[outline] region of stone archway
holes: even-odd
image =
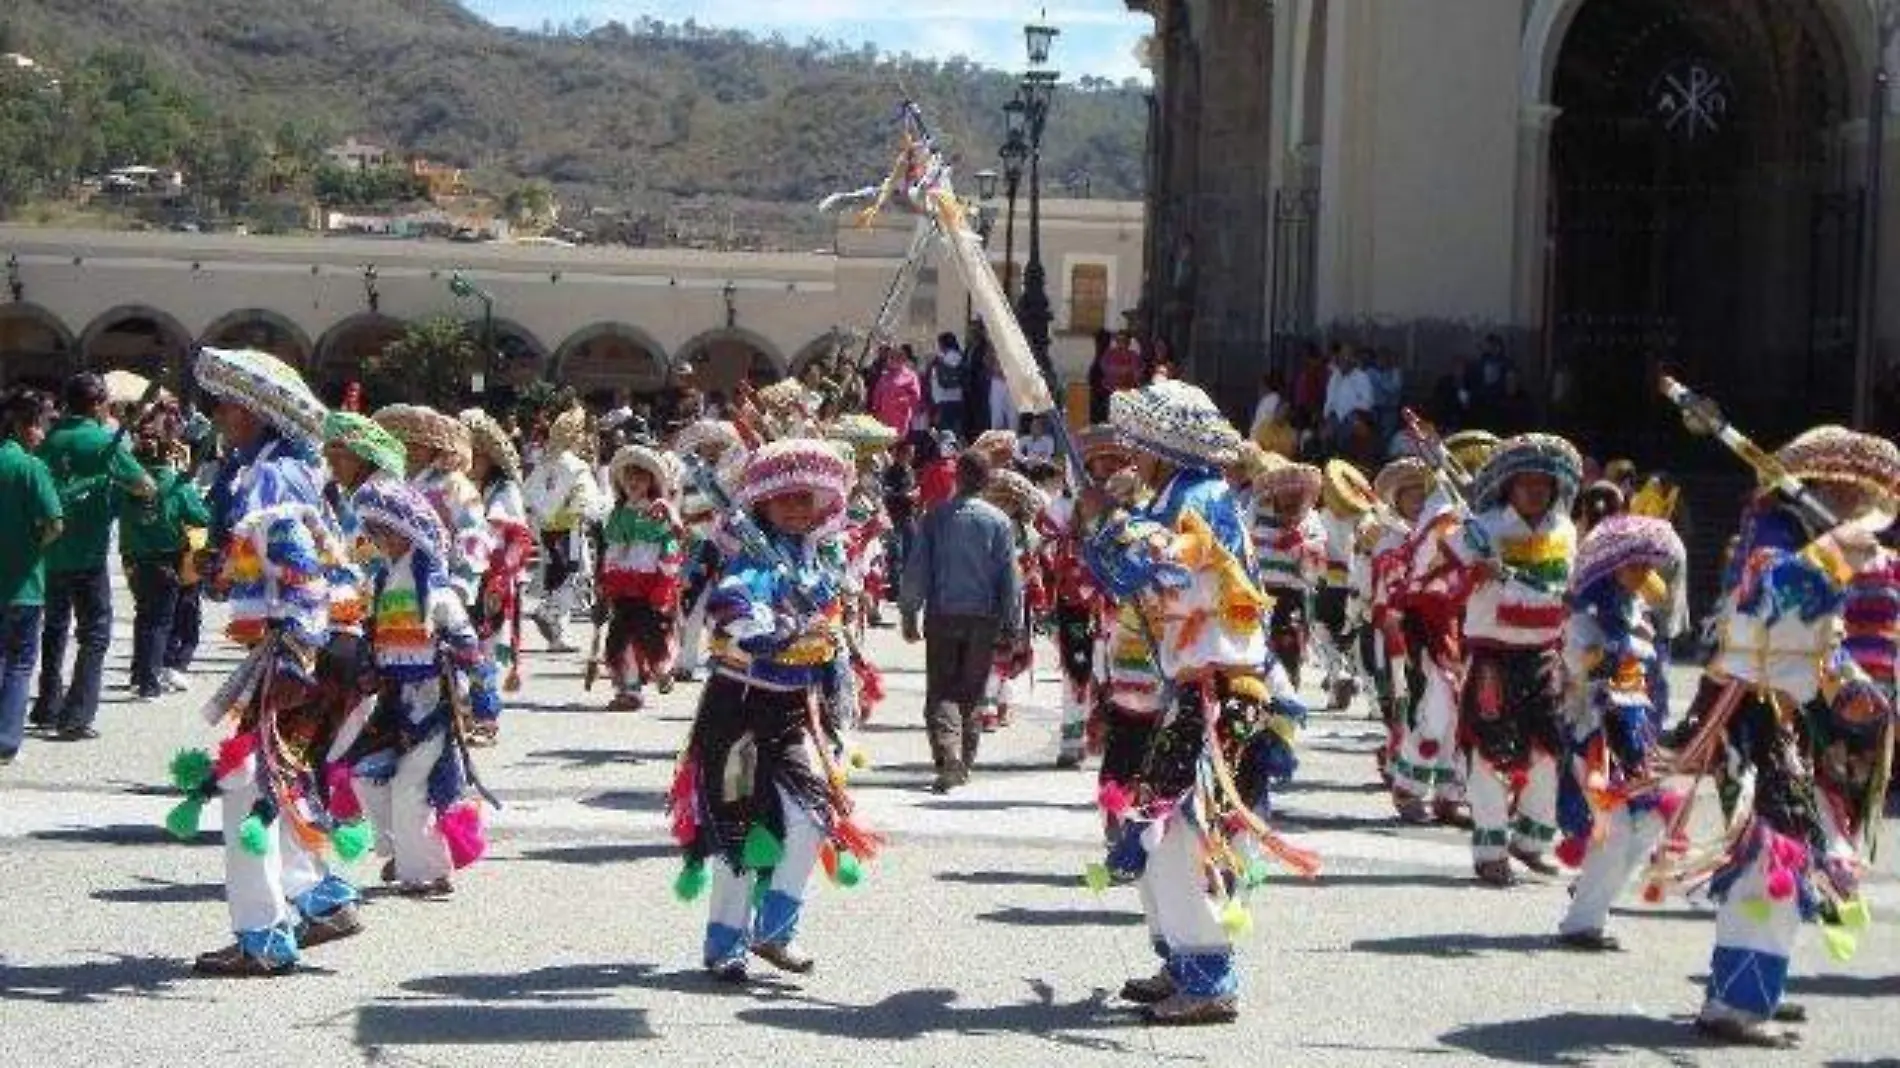
[[[854,338],[848,331],[834,329],[814,339],[796,351],[789,362],[787,373],[795,377],[801,376],[813,361],[828,357],[842,348],[850,358],[855,360],[858,354],[858,346],[854,344]]]
[[[316,343],[314,358],[307,368],[306,377],[313,389],[326,403],[339,404],[349,384],[363,381],[366,361],[403,336],[407,329],[405,321],[383,314],[365,312],[348,317],[331,326]]]
[[[720,328],[700,334],[681,346],[675,359],[675,365],[689,365],[691,373],[685,376],[691,384],[707,395],[717,393],[729,396],[741,380],[748,380],[757,385],[767,384],[783,377],[789,371],[789,363],[774,344],[759,334],[740,328]]]
[[[246,348],[267,352],[298,368],[308,367],[314,354],[314,346],[305,332],[282,314],[264,308],[246,308],[233,311],[222,316],[206,327],[200,338],[200,345],[222,348]]]
[[[175,390],[188,394],[189,369],[187,360],[195,345],[194,335],[168,313],[147,305],[121,305],[98,315],[83,331],[78,341],[79,364],[85,369],[98,372],[125,370],[165,382]]]
[[[1840,36],[1832,0],[1589,0],[1569,7],[1549,83],[1550,118],[1546,321],[1551,355],[1576,387],[1568,421],[1588,444],[1628,438],[1644,422],[1628,402],[1638,396],[1661,416],[1652,381],[1665,368],[1699,382],[1719,381],[1730,411],[1771,441],[1817,420],[1842,417],[1851,401],[1856,248],[1860,234],[1858,190],[1844,185],[1839,128],[1857,107],[1849,47]]]
[[[604,406],[635,396],[651,396],[665,390],[669,383],[669,361],[663,347],[652,335],[634,325],[605,321],[582,328],[563,341],[554,356],[547,378],[559,385],[570,387],[578,394]]]
[[[27,302],[0,304],[0,385],[10,385],[17,382],[55,391],[75,368],[78,349],[76,337],[56,315],[39,305]]]

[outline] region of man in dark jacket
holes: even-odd
[[[990,463],[975,451],[965,451],[957,462],[957,497],[931,511],[922,522],[903,574],[900,604],[906,641],[926,640],[926,724],[937,773],[932,789],[941,794],[967,782],[982,732],[976,705],[983,697],[996,647],[1016,642],[1023,617],[1023,588],[1012,525],[1002,511],[977,497],[990,479]],[[925,615],[922,632],[917,624],[920,611]]]

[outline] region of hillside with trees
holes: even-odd
[[[965,172],[992,165],[1014,76],[957,60],[935,62],[818,40],[799,42],[655,21],[543,27],[539,33],[501,29],[444,0],[12,0],[0,14],[0,50],[33,56],[39,70],[0,69],[0,211],[78,174],[134,163],[177,167],[200,177],[215,207],[262,194],[314,189],[324,146],[352,134],[465,169],[480,188],[499,197],[545,182],[567,206],[655,212],[680,204],[724,203],[735,212],[812,203],[829,190],[870,181],[889,164],[895,103],[908,96],[922,103]],[[1088,78],[1061,93],[1045,153],[1045,174],[1055,181],[1083,174],[1095,196],[1131,196],[1140,190],[1146,106],[1140,89]]]

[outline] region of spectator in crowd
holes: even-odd
[[[901,605],[904,637],[908,642],[925,641],[926,677],[925,720],[937,773],[932,789],[941,794],[967,782],[983,730],[976,706],[984,697],[996,650],[1016,646],[1023,613],[1023,579],[1019,568],[1013,523],[1002,511],[979,497],[992,475],[989,460],[969,449],[957,460],[957,497],[931,511],[924,519],[902,578]]]
[[[931,363],[926,376],[926,383],[936,426],[962,432],[965,419],[965,402],[970,373],[967,359],[954,333],[944,332],[938,336],[938,351]]]
[[[1021,452],[1025,460],[1031,463],[1039,463],[1050,464],[1054,462],[1057,446],[1055,435],[1051,427],[1050,416],[1042,413],[1031,418],[1030,432],[1021,442]]]
[[[1260,392],[1249,427],[1249,438],[1261,444],[1263,432],[1272,425],[1283,420],[1287,406],[1284,377],[1278,369],[1267,372],[1263,377]]]
[[[872,414],[901,437],[907,435],[916,424],[922,404],[922,383],[917,374],[911,349],[907,345],[900,349],[885,345],[880,356],[880,369],[870,391],[870,402]]]
[[[1142,354],[1126,330],[1117,334],[1102,359],[1103,389],[1108,396],[1123,390],[1140,388],[1147,373]]]
[[[1097,330],[1094,336],[1094,355],[1089,366],[1087,376],[1090,401],[1090,424],[1104,423],[1107,419],[1109,394],[1104,385],[1104,359],[1114,340],[1113,334],[1104,328]]]
[[[1398,429],[1399,414],[1404,398],[1404,374],[1396,354],[1390,347],[1378,349],[1377,366],[1370,372],[1373,388],[1375,417],[1380,439],[1389,440]]]
[[[988,396],[989,428],[1016,431],[1019,426],[1019,413],[1007,381],[999,365],[994,364],[994,353],[991,353],[991,372],[988,376]]]
[[[106,558],[122,493],[142,500],[153,496],[154,485],[128,447],[124,436],[105,427],[109,396],[101,376],[83,372],[70,378],[65,389],[65,415],[56,422],[39,450],[61,495],[65,516],[61,534],[48,551],[45,563],[47,576],[38,697],[29,720],[71,742],[99,737],[94,726],[112,623],[111,589]],[[76,628],[79,646],[70,687],[64,685],[63,672],[69,629]]]
[[[928,453],[920,454],[917,466],[917,479],[920,510],[926,512],[950,500],[955,492],[956,457],[960,450],[959,439],[953,431],[939,430],[930,440]]]
[[[1295,423],[1304,429],[1313,426],[1321,419],[1325,403],[1329,369],[1320,347],[1315,343],[1310,341],[1305,344],[1298,371],[1294,381],[1291,400],[1296,417]]]
[[[212,518],[194,483],[181,476],[178,466],[182,458],[174,414],[161,408],[137,427],[135,452],[154,484],[154,495],[125,507],[121,527],[120,550],[135,606],[130,684],[139,700],[153,700],[166,692],[163,676],[179,599],[181,561],[189,548],[188,528],[207,529]]]
[[[886,539],[887,575],[901,576],[916,534],[916,515],[920,493],[914,465],[916,444],[906,437],[894,445],[890,461],[881,473],[881,489],[886,511],[891,527]],[[891,585],[891,596],[895,597],[897,582]]]
[[[1363,412],[1369,415],[1374,411],[1374,394],[1371,378],[1360,364],[1358,354],[1349,343],[1335,344],[1331,377],[1328,381],[1323,416],[1326,439],[1333,449],[1344,451],[1355,414]]]
[[[53,411],[50,397],[30,389],[14,389],[0,396],[0,500],[0,540],[6,547],[0,554],[0,670],[0,765],[12,764],[21,746],[29,691],[40,648],[45,579],[44,554],[61,530],[63,507],[49,469],[34,453],[44,439]]]

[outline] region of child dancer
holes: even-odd
[[[521,489],[522,472],[518,453],[503,427],[482,409],[466,409],[458,417],[468,431],[472,448],[470,478],[479,493],[489,529],[490,550],[472,610],[472,621],[487,653],[474,670],[471,692],[471,744],[486,745],[495,742],[502,703],[500,692],[518,690],[520,683],[520,601],[534,542]]]
[[[1322,474],[1316,467],[1269,455],[1253,483],[1256,504],[1252,516],[1254,544],[1258,555],[1258,578],[1261,589],[1274,599],[1268,634],[1270,650],[1286,671],[1293,686],[1298,687],[1308,636],[1308,623],[1315,586],[1327,565],[1327,529],[1315,507],[1322,490]]]
[[[1058,768],[1079,767],[1089,749],[1100,753],[1102,734],[1097,705],[1106,702],[1106,636],[1111,607],[1082,558],[1072,496],[1066,494],[1056,499],[1048,511],[1054,538],[1052,565],[1055,631],[1064,679],[1063,712],[1057,761]],[[1110,426],[1094,426],[1077,435],[1075,444],[1090,480],[1099,485],[1132,462],[1132,454],[1118,443]],[[1090,724],[1096,725],[1094,745],[1089,744]]]
[[[693,478],[687,477],[682,493],[681,518],[685,533],[686,568],[681,607],[683,618],[675,681],[697,682],[702,661],[702,637],[707,597],[723,570],[723,554],[713,534],[719,516],[714,504]],[[731,422],[703,419],[687,425],[674,437],[673,452],[689,458],[717,478],[730,462],[742,466],[745,449],[736,427]]]
[[[467,671],[483,659],[483,648],[441,562],[449,551],[448,536],[432,506],[414,487],[391,480],[373,479],[359,487],[351,499],[355,512],[375,550],[371,651],[381,683],[376,705],[349,761],[357,794],[377,829],[378,854],[385,857],[384,882],[393,882],[405,897],[441,897],[452,893],[451,873],[476,861],[484,851],[478,802],[465,798],[469,779],[457,740],[471,725],[461,704]]]
[[[1024,584],[1023,619],[1017,644],[996,651],[985,701],[980,704],[982,725],[986,732],[1010,724],[1014,706],[1028,698],[1033,684],[1034,657],[1032,639],[1035,621],[1044,609],[1046,598],[1038,556],[1041,545],[1036,523],[1047,503],[1043,493],[1028,478],[1014,470],[995,469],[982,497],[1002,510],[1014,525],[1019,565]]]
[[[1570,589],[1571,613],[1566,632],[1565,659],[1571,685],[1567,700],[1568,749],[1559,797],[1559,820],[1565,837],[1556,850],[1561,861],[1582,869],[1557,935],[1561,945],[1591,952],[1621,948],[1604,930],[1612,904],[1653,850],[1664,831],[1665,815],[1683,800],[1660,790],[1657,744],[1667,711],[1666,658],[1658,646],[1649,611],[1669,589],[1662,576],[1681,568],[1686,552],[1672,528],[1665,521],[1624,515],[1604,519],[1582,540]]]
[[[609,710],[635,712],[644,706],[643,687],[652,681],[662,693],[671,692],[673,647],[679,604],[680,577],[685,563],[684,529],[671,501],[675,471],[668,457],[643,445],[625,445],[616,452],[608,468],[617,501],[603,528],[603,549],[599,611],[610,613],[605,656],[616,690]]]
[[[822,703],[838,693],[844,665],[837,556],[821,549],[840,529],[853,472],[828,443],[794,438],[766,445],[748,460],[735,499],[740,548],[711,597],[713,675],[706,685],[670,797],[674,833],[687,858],[675,890],[684,901],[698,897],[711,882],[711,907],[703,948],[704,966],[721,980],[744,981],[749,953],[792,973],[810,973],[815,963],[794,941],[810,877],[819,865],[840,885],[855,886],[878,841],[851,820],[852,806],[824,735]]]

